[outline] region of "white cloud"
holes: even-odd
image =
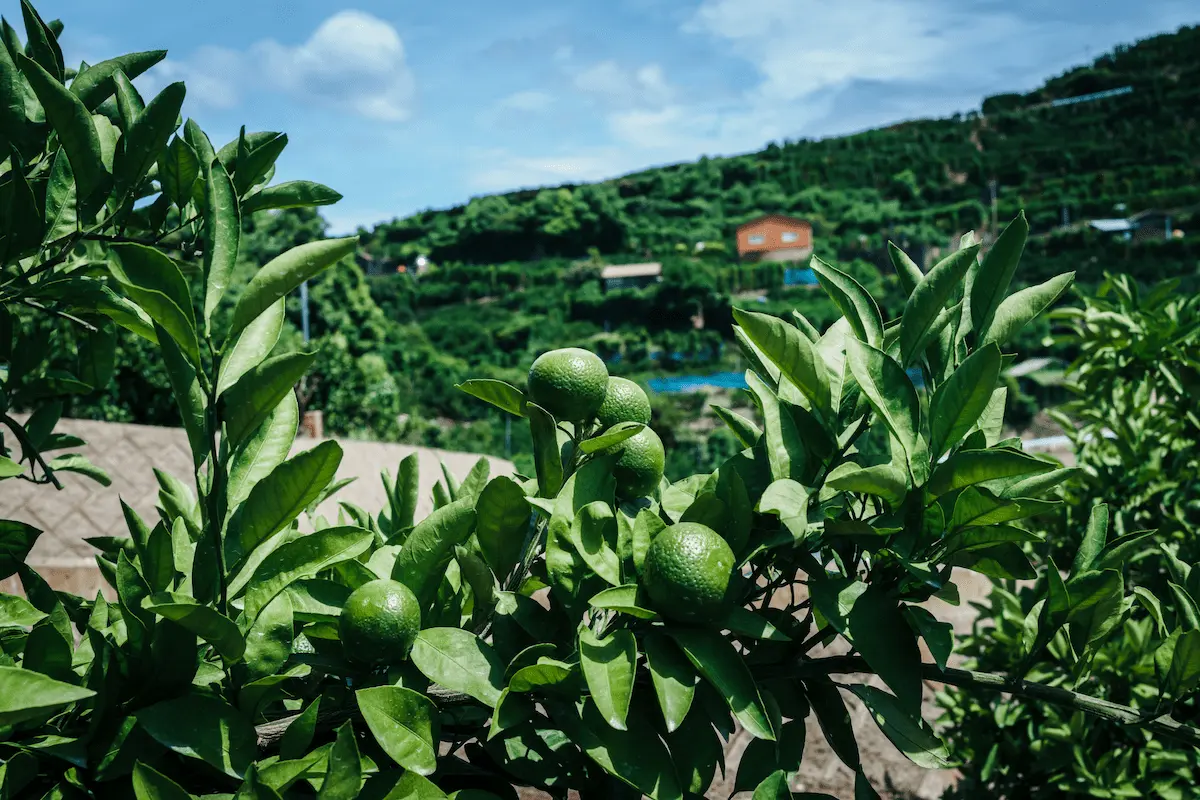
[[[244,93],[257,90],[277,91],[327,104],[376,121],[399,122],[411,117],[415,91],[414,80],[407,63],[403,42],[395,28],[385,21],[362,11],[344,10],[324,20],[306,41],[297,45],[286,45],[273,40],[258,41],[243,52],[221,47],[202,47],[185,60],[168,60],[155,69],[155,77],[168,80],[186,79],[190,97],[206,106],[229,109],[242,101]]]
[[[685,31],[706,34],[725,43],[759,70],[763,80],[755,91],[764,99],[779,101],[796,100],[823,89],[842,86],[854,80],[901,81],[922,80],[969,71],[983,63],[991,42],[1003,39],[1011,44],[1015,28],[1022,24],[1014,17],[943,0],[922,0],[900,3],[889,0],[847,0],[837,3],[800,0],[705,0],[685,27]]]
[[[585,93],[593,95],[614,104],[624,106],[635,105],[660,104],[669,100],[673,93],[659,64],[651,63],[635,69],[625,67],[612,60],[597,62],[574,76],[574,86]]]

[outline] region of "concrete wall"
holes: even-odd
[[[93,597],[98,589],[108,590],[95,565],[94,548],[84,540],[95,536],[128,536],[119,501],[123,499],[151,524],[158,519],[155,509],[158,487],[151,468],[163,469],[194,487],[190,452],[183,429],[79,420],[63,420],[55,430],[81,437],[88,444],[82,451],[92,462],[106,471],[114,482],[107,488],[77,474],[59,473],[64,490],[11,479],[0,484],[0,518],[24,521],[44,531],[27,559],[54,588]],[[336,519],[338,499],[351,502],[373,513],[387,504],[379,472],[386,468],[394,475],[400,461],[415,451],[419,454],[421,486],[418,518],[432,511],[431,487],[441,476],[441,461],[461,480],[480,458],[476,455],[386,443],[340,440],[344,453],[337,478],[356,478],[319,510]],[[513,474],[514,468],[510,461],[489,458],[492,475]],[[321,440],[297,438],[293,453],[313,447]],[[20,587],[16,577],[0,582],[0,591],[11,592]]]

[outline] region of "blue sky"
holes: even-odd
[[[65,20],[64,49],[68,62],[95,61],[127,51],[166,48],[169,59],[138,82],[145,94],[181,78],[190,88],[185,108],[219,143],[235,137],[239,125],[289,133],[290,145],[279,163],[279,179],[308,178],[328,184],[346,196],[325,214],[338,232],[495,191],[600,179],[659,164],[756,150],[772,139],[829,136],[914,117],[937,116],[976,108],[985,94],[1034,88],[1044,79],[1119,44],[1200,21],[1196,0],[1144,0],[1139,3],[1086,0],[823,0],[483,0],[318,2],[314,0],[159,0],[43,0],[37,4],[44,17]],[[20,28],[18,2],[0,0],[0,10]]]

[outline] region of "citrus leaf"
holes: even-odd
[[[904,707],[896,697],[875,687],[861,684],[848,687],[862,701],[881,730],[895,746],[917,765],[927,769],[943,769],[953,766],[946,745],[927,723],[915,712]]]
[[[422,694],[397,686],[381,686],[357,690],[356,695],[359,708],[375,739],[388,756],[404,768],[420,775],[431,775],[437,768],[437,754],[435,743],[438,739],[437,712],[432,702]]]
[[[187,595],[167,593],[159,593],[151,596],[143,605],[146,609],[185,628],[209,643],[226,662],[234,663],[242,659],[246,643],[236,623],[212,608],[201,604]]]
[[[730,643],[715,631],[698,630],[688,630],[680,628],[668,632],[699,673],[718,690],[737,718],[752,736],[771,740],[775,738],[765,706],[747,666]]]
[[[633,633],[626,629],[619,629],[602,639],[596,636],[590,629],[583,628],[579,634],[580,665],[593,702],[610,726],[618,730],[625,730],[632,694],[638,653]]]
[[[470,631],[446,627],[422,629],[415,640],[410,658],[415,666],[430,680],[452,690],[468,694],[488,706],[493,708],[499,700],[504,672],[504,666],[492,647]]]
[[[671,640],[661,633],[650,633],[643,640],[647,663],[668,733],[678,729],[691,708],[694,698],[698,676],[686,657]]]
[[[356,236],[338,239],[319,240],[300,245],[285,252],[269,262],[256,273],[244,290],[235,307],[226,340],[236,336],[269,307],[295,289],[302,283],[355,251],[358,241]]]

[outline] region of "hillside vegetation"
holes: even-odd
[[[1200,151],[1196,120],[1200,109],[1200,27],[1189,27],[1120,48],[1050,81],[1030,95],[1006,94],[984,99],[981,111],[944,119],[914,121],[844,137],[772,143],[759,152],[653,169],[600,183],[533,190],[474,198],[464,206],[420,213],[373,229],[365,241],[372,254],[400,262],[422,252],[435,260],[481,264],[553,256],[583,256],[592,246],[605,254],[671,250],[676,244],[712,240],[730,243],[735,226],[762,212],[788,212],[813,220],[818,237],[836,242],[839,248],[856,247],[862,234],[876,247],[888,234],[943,244],[955,233],[989,224],[988,181],[998,183],[998,219],[1010,219],[1023,207],[1035,232],[1045,232],[1060,224],[1064,206],[1073,220],[1088,216],[1114,216],[1114,204],[1125,203],[1130,212],[1153,208],[1184,208],[1200,203]],[[1055,108],[1049,102],[1124,87],[1132,93]]]

